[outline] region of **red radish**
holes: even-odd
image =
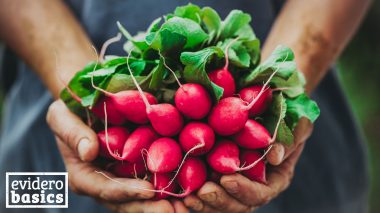
[[[236,172],[239,167],[240,163],[239,156],[239,149],[237,145],[231,141],[227,140],[223,140],[219,142],[218,142],[210,152],[207,157],[207,161],[211,168],[218,172],[222,174],[231,174]]]
[[[239,98],[235,97],[229,97],[220,100],[213,108],[210,113],[208,118],[208,122],[210,126],[214,129],[214,131],[220,135],[225,136],[231,135],[236,133],[242,129],[248,119],[248,113],[247,104]]]
[[[191,157],[184,162],[184,163],[181,169],[179,170],[178,179],[177,178],[178,183],[184,191],[179,197],[183,197],[186,196],[192,192],[197,190],[205,183],[207,176],[206,166],[205,165],[203,161],[197,158]]]
[[[249,119],[246,123],[243,129],[233,136],[233,140],[240,146],[249,149],[259,149],[268,147],[272,142],[271,136],[267,129],[262,125],[254,120]]]
[[[221,87],[224,89],[223,92],[222,98],[230,97],[234,95],[236,90],[235,81],[231,74],[227,68],[223,68],[219,70],[215,70],[209,73],[208,72],[208,76],[212,82]]]
[[[262,183],[266,183],[266,170],[265,163],[263,159],[260,160],[259,159],[262,157],[262,153],[255,151],[245,150],[241,153],[240,158],[240,160],[242,164],[251,164],[258,160],[258,164],[257,162],[256,166],[250,169],[242,171],[243,175],[250,179],[250,180],[255,181]]]
[[[184,127],[179,136],[179,141],[181,146],[184,151],[184,152],[188,152],[195,147],[200,145],[202,146],[188,154],[194,156],[204,154],[210,151],[214,144],[215,140],[215,136],[214,132],[211,127],[210,128],[207,124],[200,122],[190,122]]]
[[[209,112],[211,108],[212,104],[211,98],[207,91],[204,87],[199,84],[188,83],[180,86],[180,87],[176,92],[174,99],[175,104],[178,110],[185,116],[191,119],[199,120],[205,117]]]
[[[238,38],[236,38],[233,40],[226,46],[225,51],[225,64],[223,68],[218,70],[215,70],[209,73],[208,72],[208,76],[212,82],[221,87],[224,89],[222,98],[230,97],[234,95],[236,90],[235,81],[233,77],[228,69],[229,63],[228,55],[228,51],[230,47],[233,43],[237,41]]]
[[[240,168],[239,149],[237,145],[231,141],[227,140],[223,140],[216,144],[210,152],[207,157],[207,161],[211,168],[218,172],[222,174],[232,174],[241,171],[248,170],[254,167],[258,164],[260,160],[263,160],[266,155],[270,150],[272,146],[269,147],[261,157],[257,160],[248,165],[244,165]]]
[[[181,84],[174,71],[167,65],[163,56],[161,56],[163,59],[163,63],[166,68],[171,72],[178,83],[179,87],[175,94],[174,101],[177,108],[182,114],[189,118],[198,120],[203,118],[207,115],[210,110],[212,105],[212,101],[210,96],[206,89],[202,85],[193,83]],[[197,107],[194,107],[194,103],[196,103]]]
[[[157,133],[150,126],[144,125],[145,126],[140,126],[135,129],[130,135],[126,141],[123,150],[121,158],[118,160],[125,160],[129,162],[141,162],[142,158],[141,151],[149,148],[153,141],[154,141],[159,138],[158,137]]]
[[[170,184],[163,188],[159,190],[154,190],[143,188],[134,188],[133,186],[127,185],[109,176],[105,173],[100,171],[94,171],[113,181],[128,188],[139,189],[144,191],[148,191],[155,192],[161,194],[166,194],[171,196],[180,198],[185,197],[192,192],[197,190],[205,183],[207,175],[206,167],[202,160],[197,158],[189,157],[184,163],[178,174],[178,183],[184,191],[180,194],[178,194],[165,190]]]
[[[186,161],[187,157],[190,155],[199,155],[203,154],[207,152],[211,149],[213,145],[215,140],[215,136],[213,130],[207,125],[203,123],[199,122],[191,122],[181,131],[180,136],[180,142],[185,152],[186,152],[182,161],[178,167],[177,171],[170,182],[169,182],[167,187],[169,187],[179,174],[179,172]]]
[[[240,131],[245,125],[248,119],[249,114],[249,110],[253,107],[264,92],[266,87],[277,71],[276,69],[271,75],[266,82],[257,96],[249,103],[245,102],[239,98],[235,97],[230,97],[222,99],[214,106],[210,113],[208,118],[208,122],[215,132],[223,136],[227,136],[232,135]]]
[[[142,161],[137,163],[132,163],[120,161],[118,161],[110,167],[110,171],[116,175],[120,177],[129,178],[141,178],[145,176],[146,174],[146,169],[144,164]]]
[[[133,131],[133,132],[123,143],[122,153],[114,153],[111,147],[108,136],[108,120],[107,105],[108,104],[104,103],[105,125],[105,139],[106,149],[108,150],[108,154],[115,159],[120,160],[126,160],[130,162],[130,163],[141,162],[143,161],[141,153],[148,148],[152,142],[158,138],[158,136],[154,130],[149,126],[140,126]]]
[[[105,118],[104,110],[103,109],[104,103],[108,104],[107,105],[108,111],[107,109],[108,118],[108,122],[114,125],[120,125],[126,123],[127,121],[124,115],[118,111],[110,98],[106,97],[101,97],[97,102],[93,108],[91,110],[98,118],[104,120]]]
[[[156,104],[157,102],[156,98],[152,95],[148,93],[143,93],[145,98],[144,100],[140,95],[139,91],[134,90],[130,90],[122,91],[116,93],[112,93],[105,90],[94,85],[93,76],[92,74],[91,81],[92,87],[100,91],[110,98],[117,111],[123,114],[126,118],[128,120],[138,124],[144,124],[148,122],[146,110],[145,101],[146,101],[150,104]],[[114,42],[119,41],[121,37],[121,34],[118,34],[116,37],[112,38],[105,42],[102,48],[100,56],[99,55],[98,60],[103,60],[104,54],[107,47]],[[93,46],[93,48],[96,53],[96,50]],[[96,67],[95,65],[94,71]]]
[[[146,106],[143,99],[140,95],[139,91],[135,90],[128,90],[122,91],[115,93],[111,93],[107,91],[93,85],[93,87],[100,91],[102,91],[106,96],[110,98],[113,105],[116,110],[122,114],[123,114],[126,119],[134,123],[140,124],[144,124],[148,122],[148,118],[146,110]],[[157,102],[156,98],[152,95],[144,92],[144,96],[149,104],[156,104]]]
[[[181,161],[182,157],[182,152],[180,147],[178,143],[174,140],[170,138],[160,138],[152,143],[148,150],[147,157],[147,165],[149,170],[153,173],[165,173],[174,171],[179,165]]]
[[[265,111],[271,103],[272,101],[272,92],[271,88],[267,87],[266,86],[263,93],[257,100],[254,107],[252,107],[249,111],[249,115],[252,117],[257,116],[265,112]],[[257,97],[261,90],[262,90],[263,86],[257,85],[249,87],[248,87],[241,90],[239,93],[241,99],[247,102],[251,102],[255,97]]]
[[[166,103],[162,103],[160,104],[150,105],[147,110],[148,117],[153,127],[156,131],[158,133],[163,136],[173,136],[178,134],[181,130],[184,122],[182,117],[179,111],[173,105]]]
[[[109,159],[113,159],[113,156],[120,156],[123,150],[124,145],[129,135],[129,131],[126,128],[122,127],[113,127],[107,128],[106,126],[106,129],[102,131],[97,133],[98,138],[100,147],[99,146],[100,151],[99,153],[100,155]]]
[[[154,173],[151,178],[151,182],[156,190],[160,191],[160,190],[172,193],[176,192],[177,186],[176,184],[172,184],[168,187],[166,187],[172,178],[172,174],[168,173],[164,173],[160,174],[158,173]],[[154,199],[158,200],[161,199],[167,198],[169,196],[167,193],[161,192],[156,192]]]
[[[166,103],[158,104],[154,103],[154,104],[150,103],[147,97],[148,93],[144,93],[139,85],[132,72],[129,65],[129,58],[132,51],[130,51],[127,60],[127,66],[131,77],[140,94],[142,100],[145,105],[145,109],[147,116],[153,127],[160,135],[167,136],[173,136],[179,133],[183,126],[183,119],[179,111],[173,105]]]

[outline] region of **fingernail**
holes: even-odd
[[[230,182],[225,182],[223,185],[226,189],[228,192],[233,193],[237,193],[239,191],[239,187],[237,182],[233,181],[228,181]]]
[[[91,144],[88,138],[82,138],[79,143],[77,149],[78,149],[78,153],[81,160],[83,161],[87,160],[85,158],[85,156],[89,150],[91,146]]]
[[[210,193],[200,195],[201,199],[207,202],[212,202],[216,200],[216,193],[214,192]]]
[[[203,209],[203,205],[201,201],[198,200],[196,201],[192,204],[191,208],[196,211],[199,211]]]
[[[285,153],[285,148],[283,146],[279,146],[278,151],[279,159],[281,163],[284,159]]]

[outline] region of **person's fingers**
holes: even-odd
[[[176,199],[172,199],[174,200],[171,200],[171,203],[174,209],[175,213],[189,213],[189,211],[186,207],[182,201]]]
[[[265,204],[275,197],[281,192],[285,190],[289,185],[294,173],[294,168],[297,161],[302,151],[303,145],[302,143],[293,153],[291,156],[278,166],[273,167],[268,173],[268,179],[267,184],[263,184],[258,182],[252,181],[245,177],[239,174],[226,175],[221,178],[221,184],[226,190],[230,194],[235,198],[241,202],[246,205],[256,206],[260,206]]]
[[[296,144],[298,144],[305,141],[311,136],[313,129],[313,123],[309,122],[311,121],[304,117],[302,117],[299,121],[294,131],[294,140]]]
[[[136,201],[125,203],[120,204],[108,203],[104,203],[104,205],[112,211],[118,213],[163,213],[161,212],[169,213],[173,213],[175,212],[174,208],[170,202],[166,200],[154,201],[149,200],[145,201]]]
[[[246,205],[259,206],[263,205],[271,199],[270,191],[269,186],[256,182],[252,181],[245,177],[240,174],[234,174],[232,175],[226,175],[221,178],[221,184],[226,190],[230,194],[238,200]]]
[[[50,105],[47,115],[46,119],[51,129],[54,133],[57,136],[65,143],[79,156],[81,160],[86,161],[90,161],[94,160],[97,156],[99,147],[96,134],[93,130],[89,127],[77,116],[70,111],[65,105],[62,100],[57,100]]]
[[[304,145],[304,143],[300,143],[295,149],[287,159],[282,163],[278,166],[270,167],[268,171],[268,177],[267,175],[268,180],[267,185],[269,186],[272,196],[277,196],[279,193],[283,191],[289,186],[294,175],[295,166],[302,152]]]
[[[188,195],[184,200],[185,205],[189,208],[196,212],[203,213],[217,213],[222,211],[218,211],[220,210],[215,209],[208,205],[205,205],[201,199],[194,195]]]
[[[83,162],[75,156],[75,155],[69,147],[59,139],[57,139],[59,148],[62,154],[68,175],[70,189],[79,194],[84,194],[96,198],[113,202],[119,202],[128,201],[134,199],[146,199],[154,197],[154,192],[148,191],[154,188],[149,182],[138,179],[118,178],[96,167],[91,163],[87,162]],[[109,178],[103,175],[106,174]],[[97,172],[104,172],[101,174]]]
[[[285,156],[285,149],[284,145],[283,145],[279,143],[274,143],[270,151],[268,153],[266,157],[266,158],[271,165],[280,165],[283,160]]]
[[[249,208],[248,206],[244,205],[232,197],[227,193],[224,190],[224,189],[215,183],[211,182],[207,182],[198,190],[197,194],[199,198],[203,201],[205,205],[208,205],[215,209],[216,209],[227,212],[246,212],[250,209]]]
[[[266,158],[270,164],[275,166],[280,164],[292,154],[297,148],[301,144],[305,143],[305,141],[309,138],[311,134],[313,129],[313,125],[309,120],[305,118],[301,118],[298,123],[294,131],[294,142],[290,145],[285,145],[278,143],[273,144],[273,146],[266,157]]]

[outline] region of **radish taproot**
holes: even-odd
[[[166,198],[170,195],[166,193],[164,193],[164,191],[172,193],[176,193],[175,192],[178,187],[177,183],[172,184],[168,187],[166,187],[169,183],[172,178],[173,175],[169,173],[161,173],[163,174],[158,173],[154,173],[151,178],[151,182],[157,192],[156,191],[155,196],[153,199],[157,200]]]
[[[142,178],[146,175],[147,171],[146,170],[145,165],[142,161],[137,163],[132,163],[120,161],[117,161],[116,163],[111,166],[109,170],[117,176],[119,177],[130,178]]]
[[[258,160],[259,160],[255,167],[242,171],[242,174],[248,178],[253,181],[256,181],[262,183],[266,183],[266,168],[265,163],[263,159],[259,159],[263,156],[262,155],[259,151],[243,150],[240,156],[240,162],[243,164],[248,165],[253,163]]]
[[[190,122],[184,127],[180,133],[179,138],[179,142],[184,152],[187,152],[197,146],[201,145],[201,147],[191,152],[190,155],[195,156],[204,154],[210,151],[214,144],[215,140],[215,136],[214,132],[212,128],[206,124],[201,122]]]
[[[222,174],[234,174],[232,173],[248,170],[254,167],[258,164],[260,160],[263,160],[272,147],[272,145],[268,147],[268,148],[265,152],[260,158],[253,162],[247,165],[240,165],[241,163],[239,157],[240,151],[237,145],[233,142],[229,140],[222,140],[214,146],[214,147],[209,153],[207,157],[207,161],[211,168],[218,172]]]
[[[260,97],[256,100],[255,106],[250,109],[249,112],[250,117],[258,116],[259,115],[265,112],[265,111],[271,103],[272,101],[272,92],[271,88],[267,87],[264,90],[264,91]],[[257,85],[249,87],[248,87],[241,90],[239,93],[241,99],[247,102],[251,102],[255,97],[257,97],[261,90],[262,90],[263,86]]]
[[[245,125],[239,132],[234,135],[233,136],[233,140],[241,147],[249,149],[259,149],[268,147],[271,143],[272,141],[271,136],[267,129],[262,125],[256,121],[249,118]]]
[[[174,171],[180,164],[182,157],[182,151],[178,143],[174,139],[168,138],[160,138],[153,142],[150,146],[147,152],[147,165],[149,170],[153,173],[165,173]]]
[[[98,132],[97,134],[99,142],[99,153],[100,155],[109,159],[114,159],[114,156],[119,156],[122,154],[124,145],[126,141],[129,136],[129,132],[127,128],[123,127],[118,127],[114,126],[116,127],[109,127],[111,128],[106,127],[105,130]]]

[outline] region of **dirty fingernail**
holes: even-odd
[[[212,202],[216,200],[216,193],[214,192],[210,193],[200,195],[201,199],[207,202]]]
[[[199,211],[203,209],[203,203],[201,201],[197,200],[198,201],[193,202],[191,206],[191,208],[195,210],[195,211]]]

